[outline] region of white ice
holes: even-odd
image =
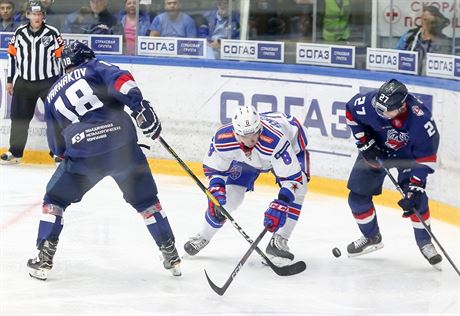
[[[358,258],[348,259],[345,245],[361,236],[344,199],[308,193],[300,220],[289,243],[298,260],[306,260],[307,270],[299,275],[284,277],[277,276],[267,267],[262,265],[258,253],[253,253],[222,298],[214,293],[208,285],[203,270],[207,270],[212,280],[219,286],[223,285],[249,245],[230,223],[226,224],[207,247],[195,257],[182,260],[182,277],[174,277],[162,267],[157,248],[147,231],[140,216],[124,201],[115,183],[110,179],[105,179],[86,195],[82,201],[69,207],[65,214],[65,225],[55,258],[55,264],[46,282],[30,278],[26,266],[27,259],[36,256],[35,241],[41,209],[41,203],[46,184],[53,171],[51,167],[21,165],[17,166],[0,166],[1,189],[0,196],[0,316],[33,315],[87,315],[110,316],[135,315],[400,315],[460,315],[460,279],[444,256],[442,272],[433,269],[421,255],[414,240],[411,224],[397,209],[378,207],[379,221],[385,247],[381,250]],[[179,251],[183,255],[183,243],[200,229],[207,198],[188,176],[179,177],[156,175],[156,179],[160,192],[160,199],[174,230]],[[249,194],[241,208],[233,214],[236,220],[251,237],[255,238],[262,230],[263,211],[275,194],[275,188],[259,186],[256,191]],[[433,219],[432,224],[433,232],[456,265],[460,266],[460,228]],[[334,258],[330,250],[338,246],[342,252],[341,258]],[[261,248],[265,249],[269,236],[261,242]]]

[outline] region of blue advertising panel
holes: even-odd
[[[80,34],[64,33],[62,35],[64,42],[66,46],[77,40],[87,45],[93,49],[96,54],[100,53],[105,54],[122,54],[122,35],[102,35]]]
[[[273,62],[284,63],[284,43],[278,42],[250,41],[228,40],[222,39],[221,44],[221,59],[232,60],[258,61],[265,62]]]
[[[296,43],[296,63],[301,64],[307,64],[338,67],[355,68],[355,47],[349,46],[330,45],[302,43]]]
[[[436,54],[428,53],[426,60],[426,75],[428,76],[460,80],[460,57],[452,55]]]
[[[386,71],[403,73],[414,74],[418,74],[418,54],[415,52],[405,51],[390,49],[367,48],[366,64],[366,68],[369,70]]]
[[[3,51],[8,49],[9,41],[10,43],[12,36],[13,38],[14,33],[12,32],[1,32],[0,35],[0,50]]]

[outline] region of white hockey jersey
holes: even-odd
[[[203,163],[204,170],[206,177],[219,177],[226,178],[226,173],[230,168],[233,161],[243,162],[263,172],[272,170],[277,177],[281,186],[291,190],[292,188],[302,184],[302,172],[306,173],[307,163],[301,164],[297,156],[301,157],[301,159],[307,159],[306,151],[307,139],[304,128],[296,118],[280,112],[268,112],[260,114],[262,129],[259,139],[255,147],[249,150],[237,141],[231,123],[223,126],[219,128],[213,138],[208,152],[205,156]]]

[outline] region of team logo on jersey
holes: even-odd
[[[232,180],[236,180],[237,179],[241,176],[242,172],[242,166],[236,165],[234,165],[229,171],[229,176]]]
[[[79,133],[73,136],[71,140],[72,140],[72,144],[78,143],[85,139],[85,134],[86,133],[83,132]]]
[[[46,47],[47,46],[51,43],[52,39],[52,36],[43,36],[41,39],[42,44]]]
[[[408,142],[409,138],[409,137],[408,133],[400,132],[394,129],[392,129],[387,131],[387,140],[385,143],[386,146],[396,151],[406,146]]]
[[[412,112],[417,116],[423,116],[424,114],[424,113],[420,107],[416,105],[415,105],[413,106],[412,107]]]

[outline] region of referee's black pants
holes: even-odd
[[[47,95],[50,88],[59,77],[55,77],[37,81],[28,81],[18,77],[14,83],[11,110],[11,122],[10,145],[9,151],[16,157],[23,157],[24,149],[27,141],[29,125],[35,113],[36,103],[39,98],[45,101]]]

